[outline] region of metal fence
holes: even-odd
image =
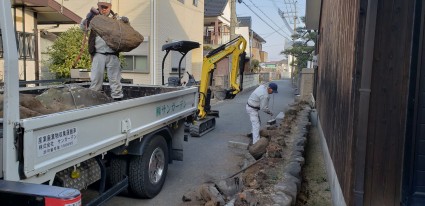
[[[230,41],[230,33],[228,32],[220,32],[218,35],[217,41],[215,38],[214,33],[209,33],[203,37],[203,42],[204,44],[221,45],[226,43]]]
[[[16,39],[18,51],[19,58],[22,59],[24,58],[29,59],[34,59],[35,57],[35,33],[19,32],[20,31],[16,32]],[[0,58],[3,58],[4,48],[3,50],[2,34],[0,29]]]

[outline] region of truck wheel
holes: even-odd
[[[168,168],[168,149],[167,144],[165,140],[162,136],[157,135],[149,140],[149,142],[144,149],[144,153],[140,156],[136,156],[130,160],[129,167],[129,189],[132,194],[137,197],[142,198],[152,198],[156,196],[161,190],[164,183]]]
[[[108,182],[112,185],[114,185],[120,182],[124,177],[128,175],[128,161],[127,156],[121,156],[115,155],[117,156],[113,156],[110,160],[110,166]]]

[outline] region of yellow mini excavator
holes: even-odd
[[[191,120],[190,131],[191,136],[199,137],[215,128],[215,118],[220,116],[218,111],[211,110],[210,99],[211,101],[211,91],[210,87],[213,79],[213,73],[216,68],[216,63],[225,58],[231,55],[231,70],[229,79],[230,87],[226,89],[225,99],[233,99],[242,89],[244,65],[245,65],[246,47],[246,41],[241,35],[225,44],[211,51],[204,57],[203,62],[200,84],[194,84],[199,87],[199,95],[198,110],[195,118]],[[168,77],[168,86],[182,86],[181,79],[181,62],[185,55],[191,50],[199,47],[199,43],[188,41],[179,41],[163,45],[162,50],[167,52],[163,61],[162,68],[164,68],[164,60],[170,51],[177,51],[181,53],[182,57],[180,60],[178,71],[178,77]],[[189,83],[195,82],[193,76],[189,75]],[[239,84],[238,85],[237,78],[238,74],[240,78]],[[164,74],[161,79],[164,86]]]

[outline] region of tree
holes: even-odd
[[[259,60],[255,59],[254,59],[252,60],[251,61],[251,72],[256,73],[258,73],[260,70],[260,65],[258,64],[260,64]]]
[[[290,64],[291,66],[295,66],[299,70],[303,68],[307,67],[307,62],[311,60],[312,60],[312,54],[315,50],[315,46],[310,46],[307,44],[310,42],[314,42],[314,44],[312,45],[316,45],[317,37],[317,33],[313,31],[309,30],[308,30],[304,27],[298,27],[296,31],[298,32],[291,36],[293,37],[291,38],[296,39],[293,43],[292,47],[289,48],[281,52],[281,54],[291,55],[295,57],[295,61],[291,62]],[[301,19],[305,24],[305,17],[301,17]]]
[[[87,49],[87,42],[84,46],[83,51],[79,60],[75,66],[74,65],[76,59],[80,52],[83,41],[84,33],[77,27],[72,27],[65,32],[60,35],[55,41],[52,46],[48,48],[49,60],[49,68],[50,72],[55,73],[56,78],[70,78],[70,69],[74,66],[75,68],[84,68],[89,69],[91,66],[91,61],[90,56]]]

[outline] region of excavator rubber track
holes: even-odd
[[[215,127],[216,122],[215,121],[215,117],[207,117],[204,119],[195,121],[191,124],[190,125],[190,133],[192,137],[200,137],[204,135],[206,133],[214,129]]]

